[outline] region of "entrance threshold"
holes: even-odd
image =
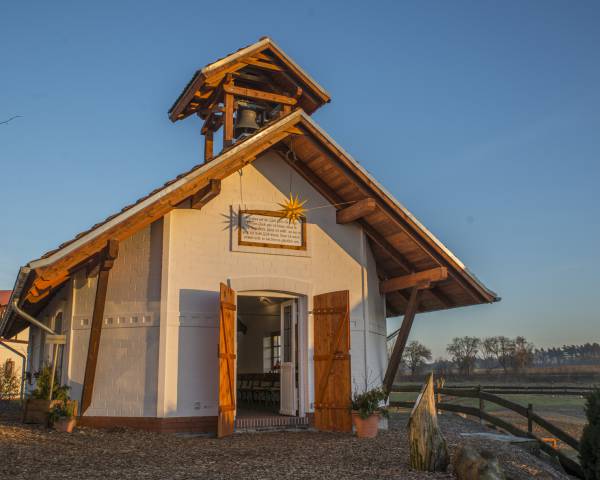
[[[272,431],[294,429],[309,429],[309,424],[308,417],[285,416],[267,412],[246,411],[236,416],[235,423],[235,432],[238,433],[262,431]]]

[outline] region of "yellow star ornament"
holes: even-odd
[[[294,196],[290,193],[289,199],[284,203],[278,203],[283,209],[279,211],[283,214],[283,218],[287,218],[290,223],[295,223],[305,216],[305,210],[303,206],[306,202],[306,200],[300,202],[297,194],[294,199]]]

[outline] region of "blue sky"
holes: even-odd
[[[538,345],[600,341],[600,316],[597,309],[600,223],[600,2],[546,1],[540,2],[350,2],[157,2],[72,2],[52,1],[3,2],[0,8],[0,121],[15,115],[23,116],[0,126],[0,203],[3,215],[0,239],[0,289],[11,289],[18,267],[156,187],[201,160],[199,125],[192,120],[171,125],[166,111],[197,68],[268,34],[331,93],[333,102],[315,114],[315,119],[503,299],[500,303],[418,316],[411,336],[430,346],[438,356],[453,335],[524,335]]]

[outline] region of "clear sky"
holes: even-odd
[[[131,1],[73,2],[55,1],[2,2],[0,9],[0,121],[19,115],[23,116],[0,126],[0,202],[3,217],[0,238],[0,289],[11,289],[19,267],[201,161],[200,125],[192,120],[171,125],[166,112],[197,68],[268,34],[332,94],[332,102],[314,115],[318,122],[502,298],[500,303],[418,316],[411,336],[430,346],[438,356],[453,335],[524,335],[538,345],[600,341],[599,287],[600,245],[600,2],[592,1],[352,2],[269,2]]]

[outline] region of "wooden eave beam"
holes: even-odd
[[[438,267],[432,269],[426,270],[397,277],[380,282],[380,292],[385,293],[402,290],[414,287],[418,285],[429,285],[433,283],[445,280],[448,278],[448,271],[446,267]]]
[[[207,185],[194,194],[191,198],[191,208],[199,210],[203,207],[209,202],[217,196],[218,196],[221,190],[221,181],[217,179],[211,179]]]
[[[350,223],[367,216],[375,212],[377,208],[377,204],[374,198],[365,198],[345,208],[341,209],[336,212],[336,222],[339,224],[345,224]]]
[[[431,239],[421,237],[416,233],[417,228],[406,213],[391,205],[392,201],[384,195],[382,196],[381,211],[395,224],[425,253],[440,266],[449,264],[454,268],[449,271],[449,275],[478,303],[491,301],[478,285],[464,278],[461,273],[462,269],[452,259],[448,259],[442,248]],[[378,187],[370,180],[343,159],[344,155],[315,129],[313,125],[303,121],[304,127],[313,134],[319,145],[315,145],[316,149],[321,151],[335,162],[366,196],[373,196],[373,192],[379,191]]]

